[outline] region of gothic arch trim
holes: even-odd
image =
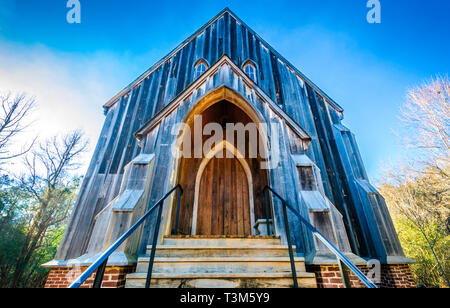
[[[255,224],[254,199],[253,192],[253,180],[251,170],[246,160],[241,157],[243,157],[236,147],[235,147],[227,141],[225,140],[215,146],[206,156],[203,160],[196,175],[195,186],[194,205],[193,210],[192,227],[191,234],[196,236],[197,230],[198,211],[199,203],[200,185],[203,173],[207,166],[210,161],[214,158],[216,154],[223,150],[227,150],[233,154],[235,158],[237,158],[245,172],[247,177],[248,186],[249,194],[250,214],[252,235],[253,235],[253,227]]]
[[[307,132],[294,121],[257,85],[253,83],[250,79],[229,57],[225,55],[218,62],[208,69],[206,73],[199,78],[188,88],[174,99],[156,115],[139,129],[134,134],[139,142],[159,123],[166,117],[173,112],[199,88],[210,78],[226,67],[231,70],[240,77],[249,89],[254,91],[254,94],[276,114],[286,121],[286,122],[301,139],[309,143],[311,139]],[[199,97],[193,104],[186,116],[183,115],[185,122],[200,103],[201,106],[204,100],[214,100],[214,97],[219,96],[222,92],[222,100],[228,100],[234,98],[231,102],[239,107],[250,116],[255,123],[261,123],[270,124],[266,118],[244,97],[233,89],[224,84]],[[210,106],[214,103],[210,103]]]

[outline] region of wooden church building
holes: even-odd
[[[298,286],[303,287],[343,287],[340,268],[335,255],[294,212],[300,215],[364,273],[372,273],[377,285],[383,287],[413,287],[408,265],[412,261],[405,257],[384,200],[368,179],[354,135],[343,123],[343,108],[299,71],[232,12],[225,9],[104,105],[106,119],[69,223],[55,260],[43,265],[51,269],[46,287],[67,287],[108,248],[165,196],[158,210],[154,211],[108,259],[102,287],[141,287],[145,285],[153,245],[157,245],[152,266],[151,287],[228,287],[293,287],[292,261],[288,249],[292,247]],[[240,145],[227,138],[232,126],[245,129]],[[358,287],[363,285],[350,273],[350,286]],[[219,130],[222,134],[211,143],[211,135]],[[82,286],[92,284],[92,276]],[[193,155],[184,155],[190,148]]]

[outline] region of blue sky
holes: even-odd
[[[170,1],[131,0],[127,1],[81,0],[82,24],[67,24],[66,19],[66,0],[0,0],[0,91],[24,91],[36,97],[40,107],[32,133],[38,133],[43,137],[79,127],[85,130],[94,148],[103,121],[102,104],[114,95],[206,22],[227,6],[300,70],[345,108],[345,123],[355,132],[370,177],[378,178],[381,163],[402,159],[403,155],[394,132],[399,129],[398,112],[408,90],[437,74],[448,74],[450,67],[450,17],[450,0],[380,0],[382,7],[382,24],[368,24],[366,20],[366,0],[348,0],[244,1],[240,0]]]

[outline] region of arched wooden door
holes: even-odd
[[[197,219],[197,235],[226,235],[247,236],[251,235],[251,226],[249,184],[246,174],[241,164],[237,158],[213,158],[209,162],[203,172],[200,183]]]

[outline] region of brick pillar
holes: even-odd
[[[377,285],[380,288],[415,288],[416,286],[408,265],[382,265],[381,272],[381,283]],[[318,288],[344,288],[339,268],[337,265],[310,265],[306,267],[308,272],[314,272],[316,275]],[[365,286],[357,277],[357,276],[350,272],[349,276],[352,289],[353,288],[365,288]],[[365,274],[369,271],[365,266],[357,266]]]
[[[60,268],[52,268],[47,279],[46,283],[45,288],[66,288],[78,278],[87,268],[87,267],[70,268],[66,267]],[[126,274],[135,272],[135,266],[128,266],[126,267],[107,267],[105,271],[104,278],[102,284],[102,288],[125,288]],[[96,273],[92,274],[80,288],[91,288],[94,281],[95,274]]]

